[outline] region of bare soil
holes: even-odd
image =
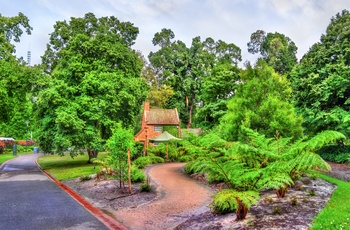
[[[289,190],[284,198],[278,198],[273,190],[263,191],[257,205],[251,207],[246,219],[242,221],[235,221],[235,214],[217,215],[210,210],[211,197],[221,185],[208,185],[204,180],[203,175],[197,174],[190,177],[183,172],[183,164],[177,163],[171,163],[152,166],[146,169],[146,173],[151,177],[151,184],[154,189],[150,192],[140,192],[140,184],[132,184],[132,192],[130,196],[127,188],[120,189],[118,180],[99,180],[94,179],[82,182],[78,179],[66,181],[64,182],[94,205],[120,222],[129,229],[175,229],[179,230],[186,229],[291,229],[307,229],[311,226],[312,220],[322,209],[330,198],[336,186],[321,179],[302,178]],[[329,175],[350,182],[350,166],[348,165],[330,163],[332,170]]]

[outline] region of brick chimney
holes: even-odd
[[[150,103],[148,102],[144,102],[144,112],[146,112],[150,111]]]

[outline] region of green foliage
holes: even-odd
[[[242,134],[242,127],[250,128],[269,137],[274,137],[277,129],[282,137],[293,137],[296,139],[300,137],[302,133],[302,118],[295,113],[293,105],[287,101],[289,101],[291,93],[289,82],[285,77],[274,72],[272,68],[268,66],[260,60],[254,68],[248,67],[248,69],[242,72],[241,78],[243,82],[238,87],[234,97],[229,100],[227,114],[221,120],[217,132],[219,132],[224,139],[231,141],[244,140],[244,131]]]
[[[90,180],[93,178],[89,175],[83,175],[79,177],[79,179],[81,182],[84,181]]]
[[[267,33],[262,30],[258,30],[251,34],[250,41],[248,44],[248,52],[253,54],[258,53],[262,54],[262,59],[278,73],[283,74],[289,73],[297,63],[297,59],[296,55],[297,51],[297,48],[294,42],[288,37],[284,35],[277,32],[273,33]]]
[[[140,191],[143,192],[148,192],[152,191],[152,186],[148,184],[142,184],[140,187]]]
[[[30,115],[32,111],[31,92],[34,87],[36,77],[40,75],[36,72],[37,68],[31,68],[21,59],[17,59],[14,54],[15,52],[15,46],[11,42],[20,42],[20,38],[23,33],[31,34],[32,27],[29,24],[29,19],[20,12],[18,16],[10,17],[5,17],[0,14],[0,64],[0,100],[1,104],[0,117],[0,136],[5,136],[12,137],[16,139],[24,139],[28,133],[25,121],[30,119],[30,124],[34,123]],[[30,130],[36,126],[31,125]]]
[[[126,172],[128,167],[127,165],[128,149],[132,155],[134,152],[134,145],[133,134],[132,130],[129,130],[122,128],[121,124],[117,124],[117,126],[111,138],[107,142],[108,149],[111,151],[107,158],[108,165],[109,165],[117,172],[118,178],[120,182],[120,188],[122,183],[122,182],[127,174]]]
[[[143,156],[138,158],[132,162],[137,168],[142,169],[146,167],[147,165],[152,164],[164,163],[164,159],[162,157],[151,155],[147,156]]]
[[[187,47],[185,43],[178,40],[174,40],[175,34],[169,29],[162,29],[161,32],[156,33],[152,41],[153,45],[161,47],[158,51],[149,53],[149,59],[156,73],[158,73],[160,78],[159,85],[165,84],[174,90],[174,95],[167,101],[167,107],[174,108],[178,108],[181,120],[190,128],[192,124],[192,118],[201,93],[203,81],[208,74],[210,74],[212,67],[219,63],[229,63],[236,66],[237,62],[241,60],[241,51],[235,44],[228,44],[220,40],[215,42],[211,37],[201,42],[201,37],[196,37],[192,39],[191,47]]]
[[[149,182],[149,178],[147,177],[146,179],[146,183],[141,185],[140,187],[140,191],[143,192],[148,192],[152,191],[152,187]]]
[[[335,131],[325,131],[309,139],[305,138],[301,138],[295,141],[291,137],[282,139],[277,131],[275,138],[268,138],[264,135],[247,128],[242,128],[242,133],[245,137],[245,142],[230,143],[213,134],[209,134],[201,137],[196,148],[198,156],[194,161],[188,163],[185,167],[185,172],[190,173],[199,172],[206,173],[209,181],[223,181],[229,186],[233,193],[238,191],[242,193],[242,197],[236,198],[238,206],[237,215],[238,219],[244,218],[250,206],[249,195],[245,201],[244,192],[256,192],[257,194],[263,189],[275,189],[280,197],[284,197],[287,187],[293,184],[293,179],[306,172],[311,169],[319,169],[330,170],[329,166],[319,155],[315,153],[318,149],[325,145],[344,139],[344,135]],[[225,195],[217,197],[218,201],[214,203],[213,208],[219,212],[232,211],[235,206],[233,198],[228,199],[227,196],[232,196],[222,193]]]
[[[135,167],[131,167],[131,181],[136,183],[140,182],[144,182],[145,180],[145,175],[139,168]]]
[[[350,164],[350,146],[341,144],[336,144],[338,145],[331,145],[322,147],[321,149],[317,151],[317,155],[318,153],[324,160],[339,163],[346,163]]]
[[[304,119],[304,123],[307,133],[313,134],[325,130],[335,130],[344,133],[348,138],[350,134],[350,117],[349,113],[350,109],[349,105],[350,87],[350,69],[349,54],[350,44],[348,40],[350,32],[350,14],[348,10],[344,10],[332,18],[328,26],[325,34],[321,36],[320,41],[312,46],[308,52],[304,55],[300,63],[294,69],[291,74],[292,80],[293,95],[298,112]]]
[[[46,153],[55,151],[61,154],[69,149],[73,156],[83,149],[87,149],[91,160],[102,150],[106,140],[112,136],[112,130],[117,122],[122,122],[124,127],[129,127],[134,125],[140,111],[142,102],[146,98],[148,87],[147,83],[140,76],[142,65],[142,61],[137,53],[129,47],[134,43],[139,30],[128,22],[121,22],[115,17],[108,17],[96,18],[92,13],[88,13],[82,18],[73,18],[68,22],[64,21],[56,23],[50,37],[50,41],[43,59],[46,70],[50,75],[43,80],[43,85],[38,95],[34,110],[39,129],[39,145]]]
[[[213,203],[211,205],[211,209],[212,209],[217,213],[221,214],[228,213],[235,211],[238,207],[238,200],[244,203],[247,207],[249,209],[251,205],[256,204],[259,198],[259,193],[255,191],[244,191],[240,192],[235,190],[229,189],[223,189],[218,192],[218,193],[214,195]]]
[[[227,103],[228,101],[234,93],[239,79],[239,69],[235,66],[228,63],[222,63],[224,64],[219,64],[213,67],[211,75],[205,78],[203,84],[202,90],[200,98],[203,104],[198,110],[195,116],[195,122],[201,126],[207,129],[211,128],[219,124],[220,118],[226,113],[227,109]]]

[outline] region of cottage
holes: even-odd
[[[163,126],[176,126],[178,130],[178,135],[181,135],[180,125],[180,121],[177,109],[151,109],[149,102],[145,102],[144,105],[144,112],[143,110],[141,129],[134,137],[135,141],[144,143],[145,149],[147,148],[149,140],[158,136],[163,133]]]

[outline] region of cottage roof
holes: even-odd
[[[177,111],[176,109],[149,109],[151,110],[145,112],[145,116],[146,124],[151,125],[179,125],[180,123]]]

